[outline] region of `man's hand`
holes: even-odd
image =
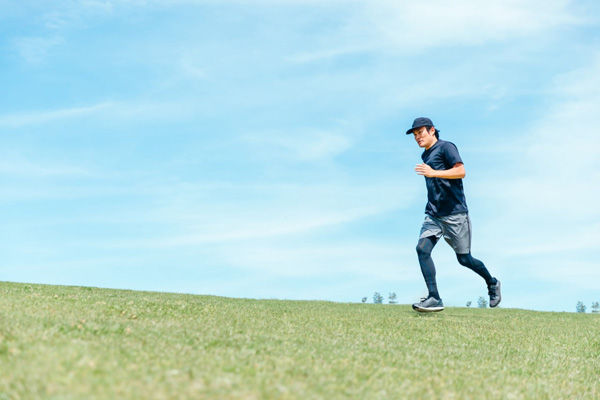
[[[428,165],[424,163],[416,165],[415,170],[418,175],[422,175],[429,178],[459,179],[464,178],[466,174],[464,166],[462,163],[456,163],[451,169],[445,170],[435,170]]]
[[[434,175],[436,171],[432,169],[428,164],[423,163],[421,164],[417,164],[415,168],[415,172],[416,171],[418,175],[422,175],[430,178],[434,177]]]

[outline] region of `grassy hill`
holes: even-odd
[[[416,399],[420,398],[491,399],[585,399],[600,398],[600,315],[569,313],[547,313],[510,309],[447,308],[444,312],[431,315],[418,314],[404,305],[345,304],[322,302],[233,299],[205,296],[7,283],[0,282],[0,399],[345,399]]]

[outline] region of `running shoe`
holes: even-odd
[[[444,310],[443,303],[441,299],[436,299],[430,296],[418,303],[413,304],[412,306],[415,311],[422,312],[438,312]]]
[[[490,298],[489,303],[490,307],[496,307],[501,301],[501,285],[500,281],[495,278],[496,279],[496,283],[491,285],[488,285],[488,293]]]

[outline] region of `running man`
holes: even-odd
[[[442,311],[444,307],[437,288],[435,266],[430,254],[438,241],[442,236],[455,252],[459,263],[472,270],[483,278],[488,286],[489,302],[490,307],[495,307],[501,302],[501,282],[491,275],[483,263],[471,256],[471,223],[468,213],[462,180],[465,176],[465,169],[456,146],[452,143],[439,139],[439,132],[429,118],[421,117],[414,120],[413,125],[405,134],[413,134],[418,146],[425,149],[421,157],[424,163],[416,165],[415,172],[425,177],[428,195],[424,222],[421,229],[418,243],[416,248],[421,269],[428,291],[427,298],[418,303],[413,304],[413,309],[420,312],[433,312]]]

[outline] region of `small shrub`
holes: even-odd
[[[391,294],[390,292],[388,299],[389,297],[389,304],[397,304],[397,297],[396,293],[392,292]]]
[[[376,304],[382,304],[384,299],[382,295],[378,292],[375,292],[373,298],[373,302]]]
[[[478,300],[478,307],[481,308],[486,308],[488,304],[487,300],[483,297],[481,295]]]

